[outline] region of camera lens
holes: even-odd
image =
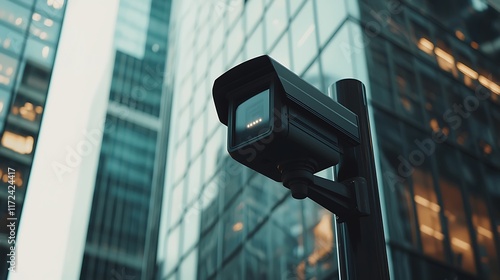
[[[270,127],[270,97],[269,88],[240,103],[236,108],[235,119],[235,139],[234,146],[235,146],[255,138],[269,131]]]

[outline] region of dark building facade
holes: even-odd
[[[500,275],[498,254],[500,234],[498,201],[500,192],[500,109],[500,85],[499,58],[500,18],[499,7],[482,1],[404,1],[391,8],[391,2],[380,1],[378,7],[373,1],[361,3],[362,21],[365,27],[365,38],[369,69],[381,174],[383,179],[388,241],[394,279],[498,279]]]
[[[338,279],[335,217],[309,200],[294,201],[284,187],[236,163],[227,156],[225,128],[218,121],[211,96],[211,87],[215,78],[233,66],[261,54],[268,54],[327,94],[328,85],[342,78],[352,77],[362,80],[367,86],[391,279],[499,279],[500,191],[500,79],[499,67],[500,10],[495,1],[405,1],[251,0],[245,1],[174,1],[169,64],[173,70],[169,78],[174,94],[168,173],[158,255],[159,279]],[[320,174],[331,179],[333,172],[329,169]]]
[[[80,279],[123,279],[118,277],[133,277],[133,279],[151,279],[154,274],[159,222],[164,182],[164,173],[166,161],[166,148],[170,110],[170,101],[164,90],[164,80],[170,12],[170,1],[160,0],[149,1],[120,1],[115,36],[116,53],[108,105],[89,224]]]
[[[50,81],[66,6],[64,0],[57,0],[53,1],[39,0],[7,1],[0,3],[0,175],[0,188],[5,191],[0,192],[1,216],[0,245],[0,279],[7,279],[8,271],[7,255],[10,251],[8,241],[9,231],[7,227],[8,207],[8,168],[15,169],[15,215],[19,224],[22,212],[26,188],[29,178]]]

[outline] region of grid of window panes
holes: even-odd
[[[0,5],[0,185],[1,189],[7,189],[7,168],[14,168],[16,180],[16,213],[18,217],[22,214],[23,200],[28,180],[46,98],[65,9],[65,0],[3,0]],[[9,246],[6,242],[0,242],[0,251],[2,263],[0,267],[0,279],[7,279],[7,265],[5,257]],[[7,193],[2,193],[0,197],[0,204],[7,205]],[[6,228],[5,222],[7,214],[5,209],[2,213],[2,227]],[[3,229],[0,238],[6,241],[7,232]]]
[[[336,279],[338,272],[333,234],[334,220],[332,214],[308,200],[295,201],[283,186],[245,168],[228,157],[225,146],[226,142],[225,128],[218,121],[211,95],[212,82],[224,71],[245,60],[263,54],[268,54],[324,92],[329,84],[342,77],[353,76],[357,66],[351,62],[356,53],[344,53],[341,48],[354,39],[356,23],[348,18],[351,3],[342,1],[334,3],[328,0],[288,1],[249,0],[245,1],[174,1],[173,13],[176,17],[172,24],[170,49],[174,58],[170,60],[174,101],[169,154],[169,164],[164,215],[165,229],[159,236],[164,239],[159,250],[160,279],[298,279],[316,277],[320,279]]]
[[[115,273],[120,273],[123,269],[129,275],[139,278],[141,274],[141,270],[144,253],[146,249],[145,242],[148,226],[149,205],[151,197],[157,132],[127,121],[108,115],[102,142],[102,148],[96,181],[94,197],[90,218],[84,257],[80,279],[112,279]]]
[[[499,241],[500,229],[499,205],[500,197],[500,111],[498,57],[482,52],[481,45],[468,37],[461,21],[445,21],[446,26],[436,23],[430,15],[446,11],[424,6],[424,1],[413,1],[409,4],[401,3],[390,15],[390,20],[381,23],[377,17],[389,11],[388,1],[379,1],[377,6],[371,1],[364,1],[362,9],[367,30],[373,31],[375,21],[381,26],[389,22],[376,37],[373,32],[366,32],[370,81],[384,187],[388,228],[395,279],[500,279]],[[469,11],[470,17],[458,18],[466,22],[473,16],[474,9],[465,5],[460,8]],[[450,9],[459,9],[451,4]]]
[[[163,0],[140,1],[120,1],[115,39],[116,52],[107,111],[97,173],[80,279],[111,279],[123,277],[131,277],[137,279],[151,279],[154,271],[157,242],[158,217],[160,209],[166,159],[164,148],[168,126],[167,121],[170,109],[170,104],[163,88],[167,52],[166,45],[168,34],[171,2]]]

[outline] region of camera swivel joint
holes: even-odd
[[[363,177],[355,177],[339,182],[333,181],[314,175],[315,165],[314,160],[308,160],[299,160],[282,163],[278,167],[282,175],[282,181],[284,186],[291,190],[292,196],[296,199],[303,199],[308,197],[325,208],[337,215],[337,221],[342,222],[350,219],[370,215],[366,181]]]

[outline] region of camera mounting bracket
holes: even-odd
[[[296,199],[303,199],[308,197],[320,205],[337,215],[339,223],[350,219],[370,215],[368,196],[368,192],[366,180],[361,177],[353,177],[341,182],[333,181],[314,175],[315,163],[313,159],[305,159],[303,160],[297,160],[281,163],[278,167],[282,175],[282,179],[283,185],[291,190],[292,196]]]

